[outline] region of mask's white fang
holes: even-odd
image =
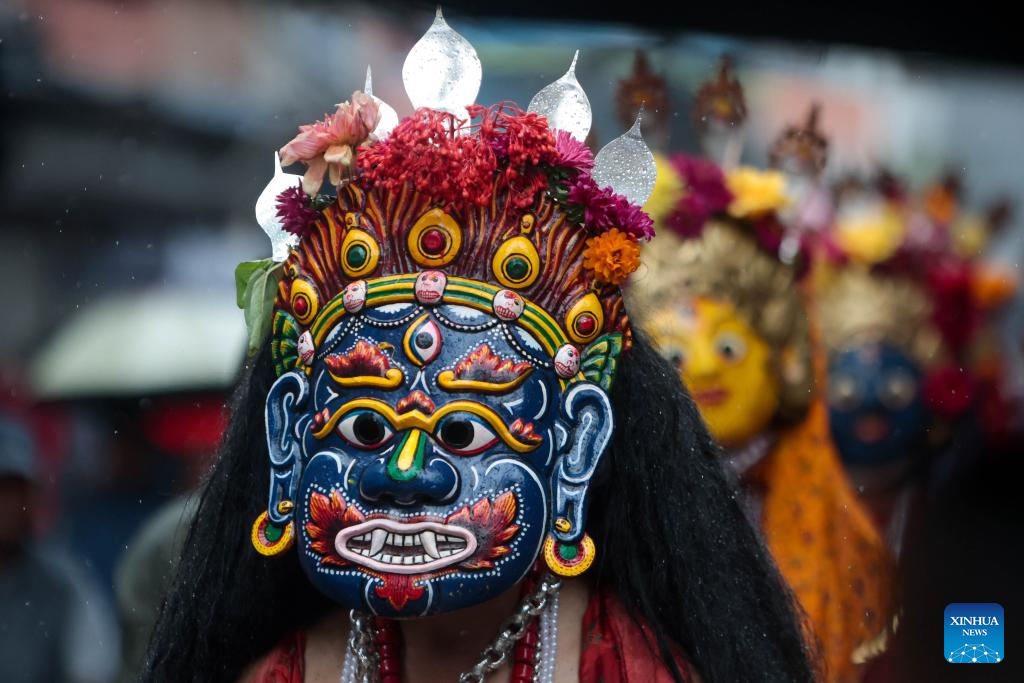
[[[422,38],[411,49],[404,62],[402,74],[406,92],[415,108],[426,107],[447,111],[461,117],[466,117],[466,107],[474,103],[479,92],[482,78],[482,67],[476,51],[468,41],[449,27],[442,15],[439,7],[434,21]]]
[[[654,157],[642,138],[640,124],[643,111],[642,106],[633,125],[624,135],[610,142],[597,153],[592,174],[594,181],[601,187],[610,186],[616,193],[624,196],[633,204],[643,206],[653,191],[657,173]]]
[[[272,259],[276,262],[284,261],[287,257],[291,248],[298,244],[299,237],[282,229],[282,220],[276,216],[277,210],[276,201],[279,194],[283,191],[301,184],[302,176],[283,172],[277,152],[275,152],[274,159],[275,171],[273,176],[257,199],[255,207],[255,213],[257,222],[271,240],[272,248]]]
[[[372,75],[371,68],[368,64],[366,74],[366,78],[364,88],[364,92],[372,97],[378,106],[380,116],[378,124],[372,133],[378,140],[386,139],[399,121],[396,111],[388,104],[373,94],[372,87]]]
[[[577,49],[568,71],[559,79],[540,90],[531,100],[528,106],[528,111],[544,115],[548,120],[549,128],[566,131],[582,143],[585,139],[592,124],[592,110],[586,94],[575,76],[575,67],[579,54]]]

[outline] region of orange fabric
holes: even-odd
[[[782,432],[773,450],[748,477],[763,493],[761,521],[764,537],[784,578],[789,583],[808,617],[820,645],[828,683],[846,683],[859,680],[861,671],[851,658],[858,647],[880,636],[888,619],[890,566],[888,551],[863,504],[856,497],[829,436],[825,406],[817,399],[802,422]]]

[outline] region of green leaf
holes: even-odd
[[[240,298],[248,333],[248,352],[250,356],[258,351],[270,329],[272,311],[282,270],[282,264],[268,260],[257,262],[257,266],[249,270],[249,275]],[[238,283],[238,273],[236,269],[236,286]]]
[[[245,309],[248,299],[246,294],[248,286],[253,275],[257,270],[266,269],[273,266],[274,262],[270,259],[264,259],[255,261],[245,261],[238,264],[235,271],[236,299],[236,305],[241,309]]]
[[[610,391],[618,366],[618,360],[623,348],[623,335],[619,333],[611,333],[599,337],[585,349],[582,360],[581,369],[586,379],[600,386],[606,391]]]

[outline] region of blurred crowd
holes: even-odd
[[[874,50],[788,44],[695,34],[657,35],[623,26],[468,19],[463,22],[489,73],[479,100],[521,92],[521,101],[567,68],[572,46],[583,49],[576,72],[594,104],[594,138],[605,142],[637,117],[659,165],[657,187],[646,208],[658,229],[630,295],[640,324],[676,365],[747,496],[750,514],[815,626],[840,680],[939,680],[949,675],[926,633],[934,610],[954,601],[1020,602],[1013,580],[1020,563],[1001,548],[1020,528],[1010,510],[1024,432],[1024,306],[1020,291],[1024,188],[1014,174],[1024,149],[1017,132],[1024,115],[1024,73]],[[317,99],[326,90],[345,100],[372,63],[374,92],[404,114],[399,62],[419,35],[402,17],[375,8],[205,2],[117,4],[23,0],[0,8],[0,75],[6,124],[0,136],[0,268],[6,325],[0,348],[0,665],[3,681],[133,681],[191,510],[190,501],[224,429],[227,397],[244,358],[245,327],[232,290],[234,263],[270,253],[252,217],[253,201],[273,171],[271,152],[294,133],[291,122],[311,120],[334,103]],[[986,580],[978,595],[952,595],[950,588]],[[807,557],[818,557],[830,572],[809,574]]]

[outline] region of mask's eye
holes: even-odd
[[[389,441],[393,435],[393,430],[387,421],[378,413],[371,411],[359,411],[347,416],[339,422],[337,429],[340,435],[350,444],[358,448],[369,449],[379,448]]]
[[[665,347],[663,350],[663,356],[678,369],[682,369],[685,363],[685,353],[682,349],[673,347]]]
[[[745,356],[747,351],[746,344],[740,336],[734,333],[724,332],[716,337],[715,342],[715,347],[719,355],[727,362],[732,363],[736,363],[742,360]]]
[[[475,455],[491,447],[497,442],[498,438],[487,424],[469,417],[460,415],[447,418],[439,427],[435,434],[435,439],[447,450],[459,455]]]
[[[895,370],[887,375],[883,381],[878,397],[884,406],[891,410],[900,410],[907,407],[914,399],[916,395],[916,380],[911,374],[903,370]]]
[[[830,405],[834,408],[845,412],[853,410],[860,405],[861,401],[860,391],[856,379],[848,375],[842,374],[836,374],[829,378],[829,383],[828,392]]]

